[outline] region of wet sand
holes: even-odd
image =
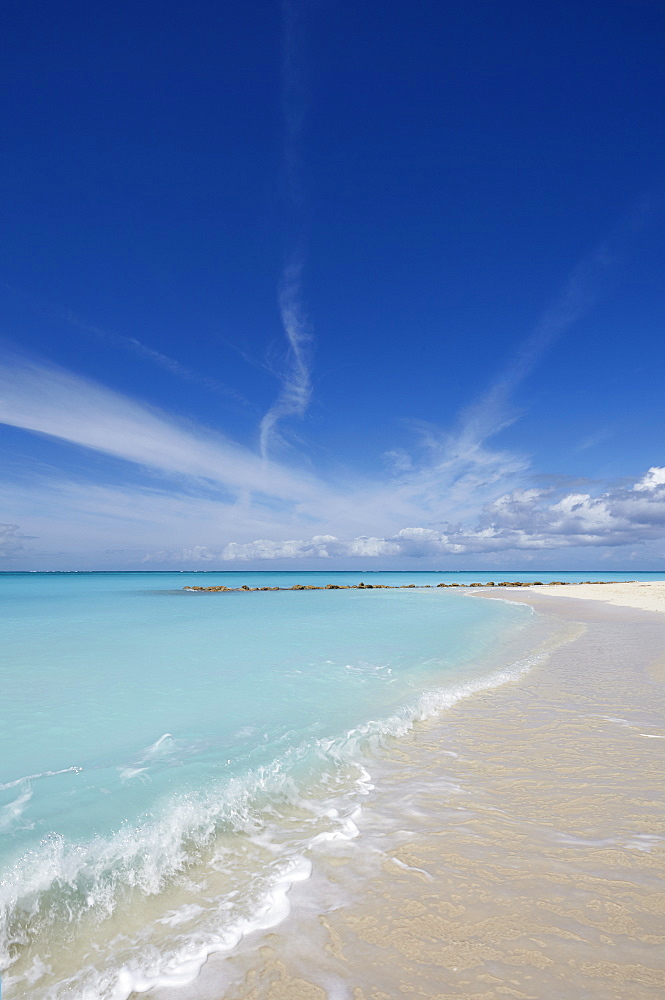
[[[555,596],[531,590],[500,594],[501,599],[527,602],[552,619],[566,640],[524,678],[460,702],[434,722],[420,724],[411,735],[391,743],[371,765],[376,786],[363,808],[358,840],[329,845],[314,861],[313,878],[292,888],[292,914],[274,930],[247,938],[232,957],[208,962],[197,984],[197,1000],[392,1000],[399,997],[439,1000],[492,1000],[505,997],[538,1000],[661,1000],[665,994],[665,616],[610,605],[611,586],[605,586],[602,601],[580,587],[589,600],[568,600],[557,587]],[[479,597],[500,597],[485,590]]]

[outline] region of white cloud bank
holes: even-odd
[[[583,546],[618,546],[640,544],[665,537],[665,468],[652,467],[641,480],[628,489],[620,488],[594,497],[585,493],[569,493],[554,502],[547,502],[552,492],[538,489],[521,489],[503,495],[485,507],[479,523],[473,528],[447,525],[443,531],[422,527],[405,527],[389,537],[362,536],[346,540],[327,534],[314,536],[308,540],[294,539],[279,541],[260,539],[245,543],[230,542],[218,550],[202,545],[176,552],[164,550],[146,555],[144,562],[177,561],[191,563],[275,561],[273,560],[396,557],[422,557],[532,550],[540,551]]]

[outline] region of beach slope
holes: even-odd
[[[293,888],[291,916],[265,938],[249,939],[225,963],[210,962],[199,982],[199,996],[228,1000],[333,1000],[391,1000],[402,995],[426,1000],[563,1000],[661,1000],[665,992],[665,801],[662,777],[665,760],[665,687],[659,666],[665,656],[665,616],[642,609],[662,608],[664,584],[611,585],[502,591],[500,599],[528,603],[559,624],[565,639],[521,680],[474,695],[381,751],[372,769],[376,784],[359,821],[360,839],[332,846],[316,860],[312,879]],[[479,599],[500,597],[486,589]]]

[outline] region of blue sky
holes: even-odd
[[[3,91],[0,280],[0,567],[6,569],[139,568],[662,568],[665,557],[664,345],[665,285],[665,7],[651,0],[552,4],[293,0],[277,3],[8,4],[0,63]]]

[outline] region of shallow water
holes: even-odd
[[[503,996],[532,1000],[660,1000],[665,994],[665,795],[662,778],[665,761],[665,618],[588,601],[564,601],[533,594],[519,596],[540,605],[555,624],[547,656],[517,682],[483,692],[416,726],[399,740],[388,740],[372,766],[375,785],[359,818],[360,836],[354,843],[340,842],[318,857],[311,880],[292,889],[292,915],[259,942],[247,939],[223,963],[213,956],[197,983],[196,1000],[381,1000],[400,996],[452,1000],[496,1000]],[[155,1000],[176,1000],[174,993],[159,990]]]
[[[431,717],[472,692],[493,686],[530,669],[541,636],[538,618],[527,605],[473,600],[464,592],[421,590],[192,594],[180,588],[201,581],[201,574],[85,574],[2,574],[2,703],[0,707],[0,831],[1,835],[0,949],[5,997],[123,1000],[133,992],[191,984],[209,954],[230,953],[249,932],[274,925],[288,913],[288,888],[308,876],[325,844],[353,841],[372,782],[372,765],[386,738],[408,732],[415,720]],[[355,574],[266,574],[205,574],[205,584],[290,585],[294,582],[357,582]],[[372,582],[430,582],[429,575],[372,574]]]

